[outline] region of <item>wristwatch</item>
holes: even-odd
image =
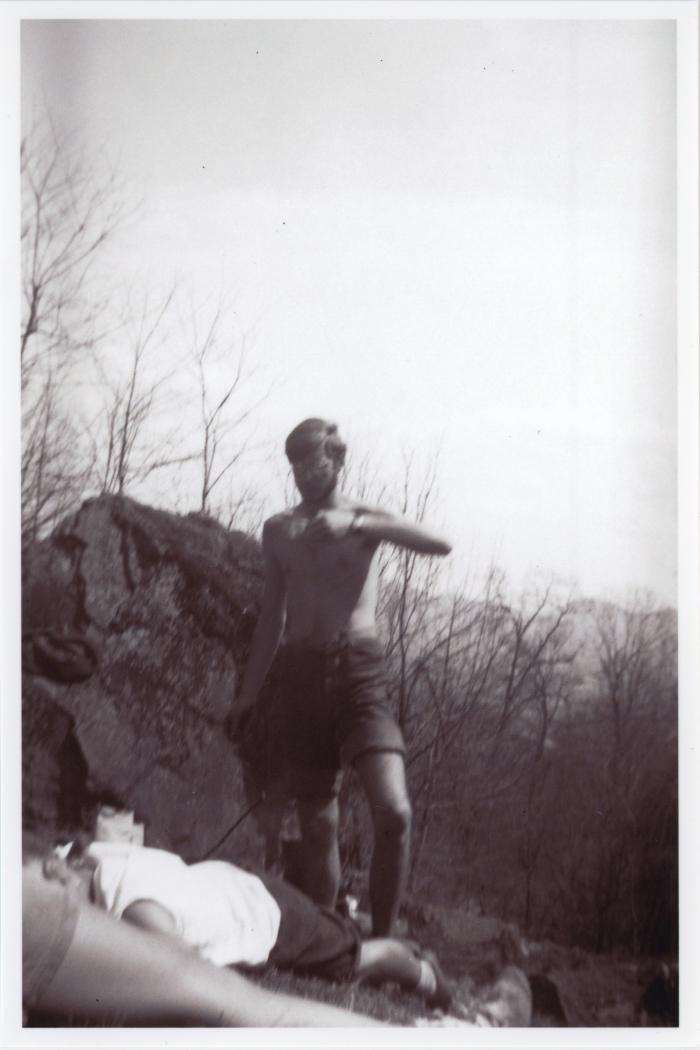
[[[356,509],[353,516],[352,520],[348,529],[348,535],[354,535],[360,533],[362,530],[363,519],[365,518],[365,512],[359,509]]]

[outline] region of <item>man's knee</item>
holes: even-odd
[[[337,839],[339,820],[337,806],[314,811],[308,811],[304,814],[300,813],[300,822],[304,844],[312,844],[319,848],[327,847],[333,844]]]
[[[409,799],[405,798],[384,806],[374,806],[373,811],[373,817],[376,836],[399,842],[409,839],[412,820],[412,811]]]

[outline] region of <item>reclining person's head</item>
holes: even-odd
[[[97,862],[87,851],[88,842],[80,838],[66,845],[59,845],[43,856],[42,866],[45,877],[56,880],[69,887],[82,898],[89,900],[92,896],[92,881]]]

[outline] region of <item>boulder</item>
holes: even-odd
[[[146,843],[176,851],[189,861],[200,859],[225,833],[247,805],[240,758],[224,733],[223,721],[231,706],[239,663],[245,655],[259,607],[262,588],[262,561],[258,545],[244,534],[228,531],[204,514],[177,516],[119,497],[104,496],[87,502],[48,537],[23,552],[23,636],[44,629],[82,635],[98,655],[96,670],[83,682],[59,683],[35,673],[23,675],[23,813],[25,825],[86,823],[98,799],[132,808],[146,825]],[[259,848],[253,822],[245,821],[226,841],[218,855],[242,858]]]

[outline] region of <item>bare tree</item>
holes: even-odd
[[[36,537],[77,499],[90,476],[92,468],[91,453],[82,446],[79,422],[67,405],[66,390],[72,367],[84,350],[93,349],[100,335],[97,322],[104,305],[89,279],[104,245],[126,214],[124,199],[114,172],[90,163],[75,143],[59,137],[48,119],[30,129],[22,141],[20,155],[22,202],[21,242],[22,256],[22,315],[20,341],[23,433],[22,474],[22,529],[25,540]]]
[[[677,946],[677,793],[676,648],[675,611],[659,608],[649,594],[632,596],[626,607],[595,601],[578,604],[577,629],[583,642],[576,664],[577,682],[561,709],[543,761],[548,777],[535,791],[530,831],[546,828],[546,846],[538,854],[539,881],[547,880],[539,898],[546,901],[548,930],[600,951],[620,945],[633,950],[674,950],[674,925]],[[521,844],[526,835],[527,814],[521,824]]]
[[[402,729],[406,729],[410,714],[411,689],[415,676],[411,669],[412,657],[431,643],[427,639],[428,622],[435,600],[440,564],[436,559],[427,559],[414,551],[397,548],[387,548],[381,568],[382,585],[379,612],[387,633],[387,657],[392,665],[398,720]],[[419,523],[425,521],[437,490],[437,454],[433,455],[421,468],[417,467],[415,454],[404,452],[404,458],[399,510]]]
[[[595,889],[597,921],[596,947],[600,950],[616,940],[619,926],[628,926],[634,939],[639,937],[639,918],[634,912],[634,885],[638,881],[637,856],[638,801],[660,763],[668,765],[676,746],[676,665],[675,616],[671,611],[658,609],[650,595],[635,595],[626,609],[607,603],[596,607],[594,618],[597,637],[599,702],[597,706],[605,736],[600,746],[601,759],[597,795],[599,810],[603,815]]]
[[[549,588],[531,604],[514,607],[504,601],[501,575],[491,568],[481,591],[473,595],[456,594],[444,602],[429,621],[433,629],[425,636],[423,652],[411,664],[409,696],[414,714],[411,726],[410,769],[417,829],[414,857],[414,879],[419,873],[420,861],[436,820],[442,823],[450,814],[457,819],[457,828],[468,829],[483,811],[492,810],[514,794],[534,799],[537,781],[544,767],[545,746],[563,693],[567,692],[567,672],[574,655],[567,646],[566,623],[571,603],[554,604]]]
[[[212,510],[212,493],[233,468],[251,448],[250,422],[254,414],[268,395],[269,391],[251,397],[256,370],[249,360],[250,330],[238,333],[224,301],[220,300],[203,324],[201,312],[191,307],[186,330],[186,337],[195,369],[198,388],[201,444],[198,459],[201,469],[199,511],[207,513]]]
[[[60,137],[48,119],[32,128],[23,139],[20,152],[22,199],[21,243],[22,247],[22,323],[20,343],[23,381],[27,381],[38,361],[53,353],[63,358],[67,353],[94,344],[94,327],[101,304],[87,290],[88,278],[99,256],[100,251],[127,213],[123,191],[113,170],[90,162],[83,151],[68,139]]]
[[[236,529],[252,535],[259,535],[263,525],[265,513],[265,501],[259,494],[256,486],[252,483],[246,483],[229,493],[227,498],[218,505],[217,518],[227,529]]]
[[[80,447],[80,435],[76,427],[60,408],[56,379],[49,371],[38,391],[24,425],[21,469],[21,505],[22,535],[24,543],[39,537],[51,523],[70,509],[87,485],[94,465],[94,459],[76,455],[76,449]]]
[[[98,360],[98,371],[105,396],[100,415],[91,428],[96,435],[97,481],[99,492],[122,494],[127,488],[141,483],[156,471],[180,466],[195,459],[195,454],[182,451],[179,421],[167,423],[164,429],[157,425],[159,416],[178,417],[169,379],[178,366],[170,352],[163,364],[159,354],[167,337],[164,322],[176,292],[173,286],[152,308],[149,294],[143,295],[140,307],[135,311],[129,297],[122,334],[127,348],[128,371],[117,377],[113,373],[123,363],[114,346],[105,360]]]

